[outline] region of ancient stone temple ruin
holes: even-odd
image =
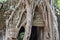
[[[58,28],[57,19],[55,15],[55,13],[53,7],[51,3],[51,0],[9,0],[7,1],[8,3],[8,7],[10,7],[10,9],[9,9],[4,13],[6,16],[6,27],[5,40],[18,40],[18,38],[17,38],[21,32],[24,32],[24,35],[23,40],[59,40]],[[8,16],[7,17],[7,15],[8,15]]]

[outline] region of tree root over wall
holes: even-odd
[[[58,36],[58,27],[57,27],[57,20],[53,9],[53,7],[51,7],[51,4],[49,3],[49,1],[46,0],[19,0],[19,2],[17,3],[17,5],[15,5],[15,7],[12,9],[11,15],[9,16],[9,18],[7,19],[7,21],[6,21],[6,40],[13,40],[13,39],[16,40],[17,39],[17,35],[21,27],[24,26],[25,29],[25,34],[24,34],[24,37],[23,40],[29,40],[30,39],[30,35],[31,35],[31,29],[32,29],[32,21],[33,21],[33,18],[35,13],[34,12],[35,12],[35,9],[37,5],[39,10],[41,10],[40,12],[41,12],[44,20],[45,25],[44,25],[44,37],[43,37],[44,40],[59,40],[59,36]],[[17,22],[16,23],[12,23],[13,21],[16,21],[14,20],[14,17],[16,17],[17,16],[17,19],[16,20]],[[23,19],[23,14],[25,14],[25,18],[24,18],[24,21],[21,23],[22,20]],[[16,35],[16,37],[15,38],[12,38],[12,36],[9,35],[14,35],[14,34]],[[13,31],[13,32],[11,31],[13,29],[13,30],[16,30],[16,34],[14,33],[13,32],[15,32]],[[13,25],[13,26],[9,26],[10,22],[12,23],[11,25]],[[7,13],[11,11],[7,11],[5,13]],[[11,33],[11,34],[8,34]],[[17,12],[17,11],[19,11]],[[14,24],[16,24],[14,25]],[[12,28],[10,29],[10,28]],[[14,28],[16,28],[14,29]],[[8,39],[8,38],[10,38]],[[11,10],[11,9],[10,9]],[[14,9],[14,10],[13,10]],[[19,14],[20,14],[20,15]],[[18,16],[17,16],[18,15]],[[9,30],[9,31],[8,31]]]

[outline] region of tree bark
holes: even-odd
[[[25,29],[25,34],[23,40],[29,40],[30,38],[32,26],[32,23],[33,19],[32,21],[33,15],[32,10],[32,6],[28,4],[28,1],[26,4],[27,13],[26,18],[27,21]]]

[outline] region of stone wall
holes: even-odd
[[[60,40],[60,15],[57,16],[58,20],[58,26],[59,36],[59,40]]]

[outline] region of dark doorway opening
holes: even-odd
[[[44,27],[33,26],[32,28],[30,40],[44,40]]]
[[[37,40],[37,28],[38,27],[34,26],[33,25],[31,33],[30,40]]]
[[[30,40],[44,40],[44,37],[43,39],[44,35],[44,28],[42,27],[32,26],[31,33]],[[23,40],[24,35],[25,31],[25,29],[26,28],[22,27],[19,32],[18,36],[18,40]]]
[[[30,40],[37,40],[37,27],[35,26],[32,27],[32,29],[31,29],[32,31],[31,32]],[[18,40],[23,40],[23,38],[22,39],[20,38],[21,37],[21,35],[24,35],[24,32],[25,32],[25,28],[23,27],[20,30],[18,35]],[[22,33],[22,34],[21,33]],[[20,35],[21,34],[21,35]]]
[[[24,35],[25,31],[25,28],[23,27],[21,27],[20,32],[19,30],[18,37],[17,36],[18,40],[23,40]]]
[[[21,27],[21,28],[18,35],[22,32],[25,32],[25,28],[23,27]]]

